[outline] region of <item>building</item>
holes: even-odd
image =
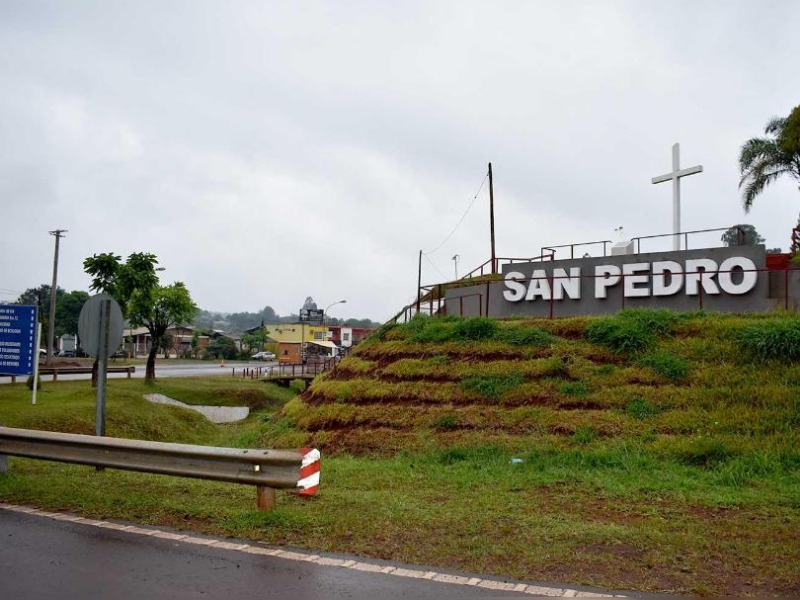
[[[340,326],[328,326],[328,339],[338,346],[348,348],[356,345],[375,331],[373,328],[364,328]]]

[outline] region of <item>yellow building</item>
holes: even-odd
[[[313,325],[305,323],[292,323],[290,324],[265,324],[264,329],[268,337],[278,343],[304,343],[318,341],[323,341],[328,339],[328,328],[320,325]]]

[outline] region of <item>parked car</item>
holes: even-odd
[[[62,350],[57,353],[58,358],[59,357],[75,357],[77,353],[73,350]]]
[[[261,351],[251,356],[251,360],[272,361],[276,360],[276,356],[274,353],[267,351]]]

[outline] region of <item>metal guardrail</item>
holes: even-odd
[[[9,455],[143,472],[253,485],[257,487],[258,509],[265,511],[273,510],[275,502],[275,489],[297,489],[303,456],[300,452],[263,449],[238,449],[157,442],[0,427],[0,472],[5,472],[7,467],[4,455]]]

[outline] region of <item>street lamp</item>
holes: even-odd
[[[460,258],[458,254],[456,254],[451,258],[454,262],[455,272],[455,280],[458,280],[458,264],[459,258]]]
[[[326,319],[327,317],[328,310],[333,306],[337,304],[342,304],[347,302],[348,301],[344,299],[342,300],[336,301],[332,303],[325,308],[323,312],[323,318]]]

